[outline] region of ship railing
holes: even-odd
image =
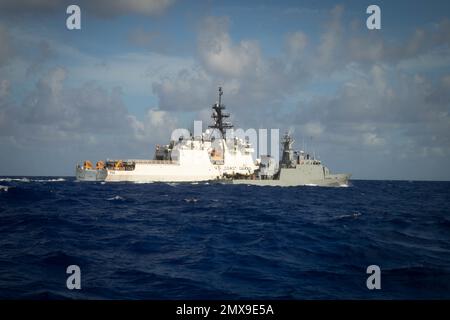
[[[129,160],[127,161],[133,162],[137,164],[175,164],[173,165],[179,164],[179,162],[174,160]]]

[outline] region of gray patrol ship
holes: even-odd
[[[269,156],[262,156],[259,164],[259,168],[250,179],[238,179],[232,180],[232,184],[241,184],[265,186],[326,186],[333,187],[348,186],[348,180],[352,174],[331,174],[329,170],[326,166],[322,165],[321,161],[312,156],[304,151],[294,151],[292,147],[294,142],[293,138],[286,132],[282,141],[283,147],[282,158],[278,165],[274,158]]]

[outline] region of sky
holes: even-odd
[[[210,123],[211,104],[217,101],[217,86],[223,86],[223,99],[237,129],[278,128],[281,133],[290,130],[299,149],[304,143],[334,172],[350,172],[355,179],[450,180],[450,1],[238,1],[118,0],[114,1],[0,0],[0,175],[48,175],[57,176],[74,175],[75,165],[85,159],[93,161],[109,158],[152,158],[155,144],[168,143],[172,131],[177,128],[192,129],[194,119]],[[81,30],[68,30],[66,7],[75,3],[81,8]],[[368,30],[366,8],[373,3],[381,8],[381,30]]]

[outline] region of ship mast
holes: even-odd
[[[282,141],[283,147],[282,160],[280,161],[281,167],[288,168],[290,168],[295,167],[294,150],[293,152],[292,146],[294,142],[294,140],[287,131],[284,136]]]
[[[222,111],[225,109],[225,105],[221,103],[221,97],[223,94],[222,87],[219,87],[219,96],[218,103],[216,103],[212,106],[213,112],[211,118],[212,118],[214,122],[213,124],[209,126],[209,128],[216,129],[218,129],[221,134],[222,138],[225,139],[225,133],[226,129],[229,129],[233,127],[232,123],[224,120],[230,117],[230,114]]]

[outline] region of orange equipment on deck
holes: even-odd
[[[220,151],[215,149],[213,149],[210,154],[213,161],[214,160],[223,160],[223,157]]]
[[[93,167],[92,163],[90,162],[92,161],[86,160],[83,165],[85,169],[92,169]]]
[[[96,164],[96,169],[104,169],[105,167],[105,163],[102,161],[98,161]]]
[[[114,168],[116,170],[124,170],[124,165],[122,160],[119,160],[115,163]]]

